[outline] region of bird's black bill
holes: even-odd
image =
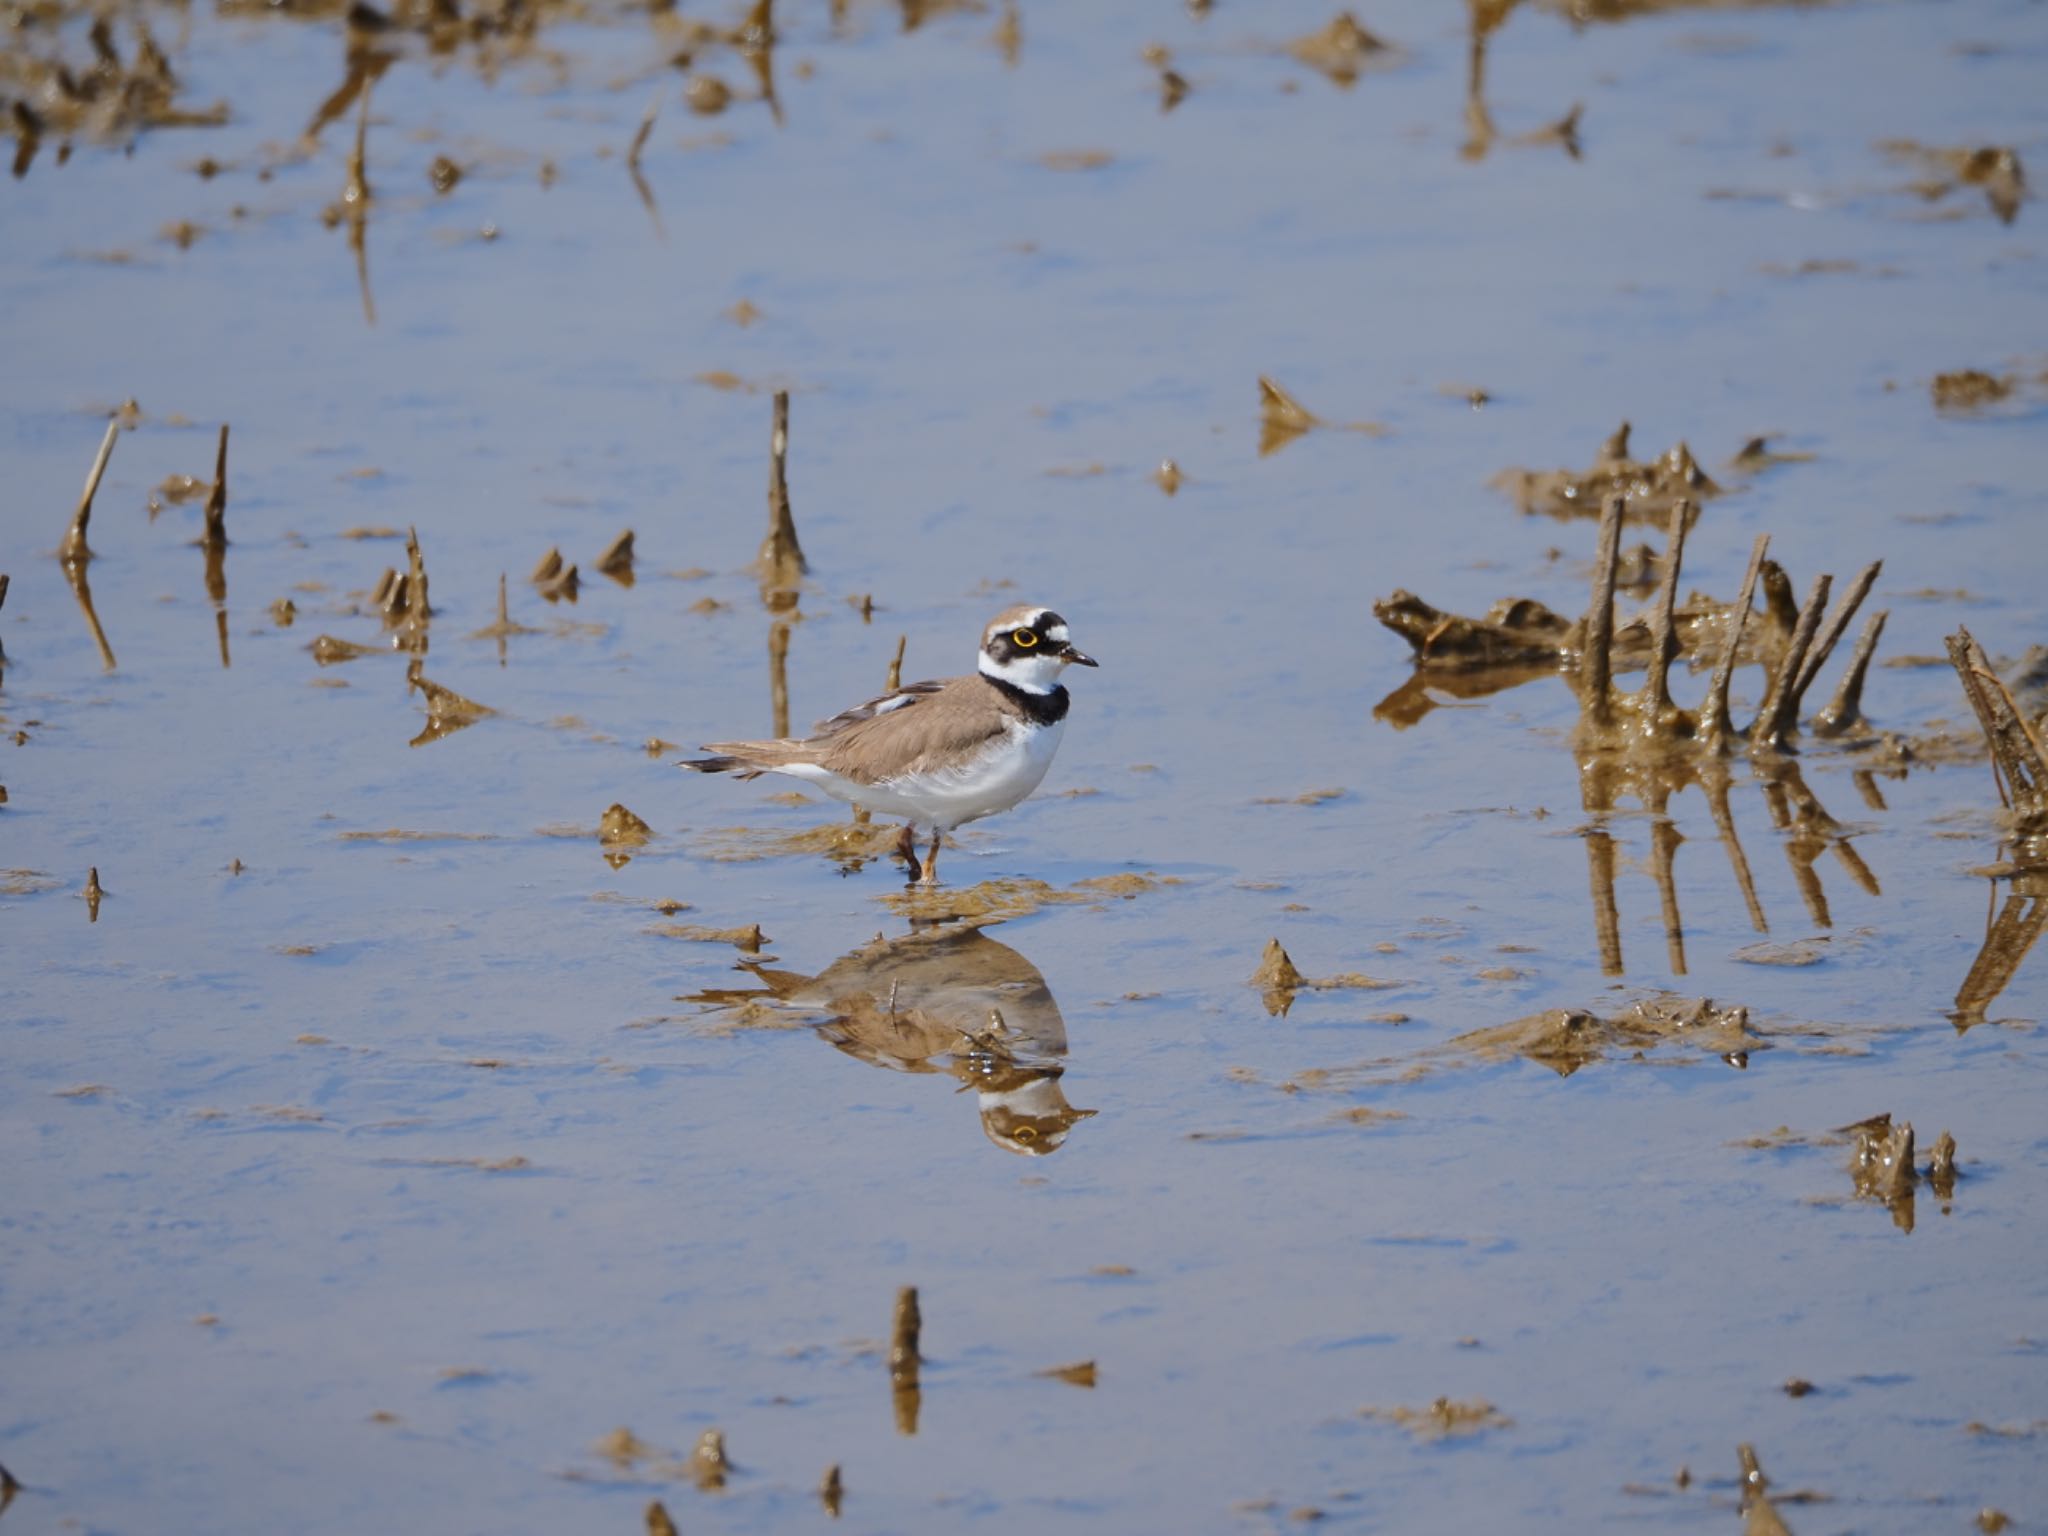
[[[1099,662],[1069,645],[1065,645],[1058,653],[1062,659],[1068,662],[1093,668],[1099,666]]]

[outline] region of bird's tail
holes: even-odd
[[[739,779],[752,779],[760,776],[765,770],[749,763],[743,758],[721,754],[693,760],[683,760],[678,766],[709,774],[735,772]]]

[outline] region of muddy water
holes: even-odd
[[[1280,1529],[1308,1509],[1355,1529],[1733,1528],[1738,1441],[1754,1442],[1797,1531],[1963,1529],[1982,1507],[2042,1519],[2044,1157],[2038,1117],[2048,960],[2032,954],[1966,1030],[1950,1018],[1991,916],[2005,904],[1989,767],[1961,760],[1858,783],[1844,753],[1805,753],[1804,787],[1839,827],[1803,840],[1741,767],[1729,799],[1762,927],[1698,790],[1672,799],[1674,923],[1659,896],[1654,818],[1582,811],[1570,691],[1547,679],[1394,726],[1374,712],[1411,669],[1368,605],[1399,585],[1463,613],[1511,593],[1580,611],[1593,526],[1525,516],[1487,482],[1501,469],[1581,466],[1623,416],[1646,452],[1682,438],[1735,492],[1707,504],[1687,551],[1687,585],[1729,597],[1759,531],[1799,584],[1883,557],[1884,657],[1931,656],[1959,620],[2005,656],[2041,639],[2044,294],[2037,204],[2012,218],[1880,143],[2048,150],[2038,14],[1988,0],[1949,8],[1683,9],[1574,27],[1524,8],[1486,36],[1478,98],[1464,16],[1409,3],[1362,18],[1396,47],[1345,88],[1285,51],[1330,18],[1311,6],[1025,7],[1007,60],[1001,14],[789,7],[773,57],[779,124],[737,52],[636,12],[544,19],[532,49],[389,33],[364,135],[362,265],[351,248],[352,107],[294,148],[347,69],[342,23],[147,11],[190,107],[230,103],[228,124],[42,148],[4,198],[5,732],[0,1459],[21,1483],[0,1530],[631,1530],[658,1496],[687,1531],[811,1529],[825,1465],[842,1464],[849,1529]],[[876,690],[902,634],[907,678],[965,669],[981,621],[1015,597],[1056,603],[1094,655],[1046,792],[946,854],[952,900],[906,910],[893,868],[822,857],[839,808],[675,772],[676,745],[772,728],[771,617],[754,581],[773,387],[793,391],[790,488],[811,572],[787,635],[787,692],[799,725]],[[1458,1038],[1558,1007],[1610,1016],[1663,991],[1748,1008],[1751,1047],[1623,1039],[1571,1072]],[[1835,1128],[1882,1111],[1959,1139],[1962,1178],[1904,1212],[1859,1195]],[[438,734],[368,596],[412,525],[432,581],[424,677],[494,711]],[[90,524],[96,640],[54,550],[110,406],[135,399]],[[1878,667],[1865,701],[1876,724],[1912,737],[1967,714],[1946,668]],[[224,587],[209,584],[199,500],[146,510],[166,476],[210,477],[218,422],[233,423]],[[882,1360],[897,1287],[921,1289],[924,1367],[909,1403]],[[1273,936],[1306,974],[1393,983],[1300,990],[1279,1013],[1247,981]],[[1265,372],[1328,424],[1261,453],[1256,378]],[[2017,380],[1993,407],[1937,413],[1930,380],[1966,367]],[[523,578],[552,545],[582,569],[576,601],[548,603]],[[738,99],[699,117],[668,59],[686,49]],[[678,1463],[716,1425],[735,1469],[708,1493]],[[1742,476],[1723,461],[1758,432],[1812,459]],[[1007,917],[973,940],[911,924],[978,901]],[[1591,851],[1612,838],[1615,923],[1603,945]],[[626,526],[639,535],[630,588],[592,569]],[[1537,137],[1580,102],[1579,155]],[[1190,90],[1162,114],[1154,42]],[[651,835],[600,842],[615,802]],[[500,571],[521,632],[492,636]],[[371,653],[320,666],[321,634]],[[1093,1387],[1040,1373],[1090,1360]]]

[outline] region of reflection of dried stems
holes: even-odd
[[[1485,79],[1488,47],[1492,36],[1505,22],[1520,0],[1468,0],[1470,18],[1465,105],[1467,137],[1459,149],[1462,159],[1482,160],[1497,140],[1497,131],[1485,100]],[[1551,125],[1518,136],[1509,142],[1532,147],[1558,145],[1574,160],[1582,155],[1578,131],[1583,106],[1576,104],[1560,119]]]
[[[775,734],[781,738],[790,735],[787,668],[788,650],[802,576],[809,570],[796,531],[787,482],[789,396],[786,390],[774,394],[770,476],[768,489],[769,525],[753,567],[759,581],[762,598],[773,616],[769,639],[771,698]]]
[[[330,212],[330,222],[346,222],[348,226],[348,245],[355,258],[362,304],[367,324],[375,326],[376,315],[368,268],[366,233],[369,204],[373,196],[366,174],[367,125],[376,73],[365,73],[360,88],[357,131],[347,164],[347,175],[340,204]]]
[[[59,550],[59,558],[68,565],[82,565],[93,557],[86,540],[93,502],[119,433],[119,423],[111,419],[85,482],[83,491],[72,521]]]
[[[340,119],[356,101],[367,85],[379,78],[398,56],[391,51],[351,46],[347,55],[347,70],[343,82],[318,106],[303,135],[307,148],[311,146],[328,124]]]
[[[218,647],[223,668],[230,666],[225,565],[225,552],[228,545],[225,522],[228,494],[228,425],[223,423],[219,430],[216,470],[205,508],[205,527],[201,542],[205,559],[205,586],[214,608]]]
[[[773,47],[778,38],[772,20],[773,0],[757,0],[747,18],[732,39],[743,57],[753,70],[761,99],[768,105],[773,119],[779,127],[783,121],[783,113],[775,87],[773,69]]]
[[[787,663],[792,625],[788,617],[778,617],[770,624],[769,647],[771,702],[774,736],[786,739],[791,734]]]
[[[89,868],[89,874],[83,893],[88,909],[90,922],[96,923],[104,893],[100,884],[97,867]]]
[[[1666,508],[1667,544],[1657,595],[1649,614],[1629,622],[1625,648],[1614,617],[1619,549],[1629,499],[1617,489],[1604,501],[1589,609],[1571,625],[1528,599],[1496,606],[1495,615],[1479,622],[1440,614],[1404,592],[1375,606],[1380,619],[1415,644],[1419,662],[1493,670],[1472,691],[1483,692],[1543,675],[1539,663],[1547,655],[1578,693],[1582,714],[1573,740],[1580,760],[1582,805],[1595,819],[1585,833],[1600,959],[1608,975],[1623,972],[1619,915],[1614,890],[1619,851],[1605,821],[1624,795],[1638,800],[1654,819],[1649,865],[1658,888],[1672,972],[1687,973],[1673,864],[1682,838],[1667,812],[1671,796],[1696,783],[1702,788],[1755,927],[1768,927],[1730,812],[1728,756],[1742,743],[1785,843],[1794,876],[1813,921],[1827,927],[1831,917],[1814,863],[1830,848],[1862,889],[1877,894],[1877,879],[1806,786],[1789,752],[1804,698],[1878,575],[1877,563],[1866,568],[1822,622],[1832,578],[1820,576],[1804,606],[1792,611],[1782,573],[1765,559],[1767,539],[1756,540],[1737,601],[1729,608],[1678,603],[1685,542],[1698,509],[1681,496]],[[1844,732],[1860,720],[1861,689],[1882,623],[1881,613],[1868,625],[1840,688],[1815,731]],[[1711,645],[1720,652],[1699,713],[1678,706],[1670,691],[1672,663],[1689,647],[1696,655]],[[1740,732],[1730,717],[1729,694],[1734,668],[1746,660],[1767,667],[1769,683],[1754,723]],[[1614,679],[1619,654],[1646,665],[1646,680],[1636,692],[1622,692]],[[1750,607],[1761,581],[1767,606],[1761,618]],[[1767,628],[1763,642],[1744,646],[1751,628]],[[1618,435],[1607,456],[1623,453]]]
[[[888,1360],[897,1427],[903,1435],[915,1435],[921,1398],[920,1381],[921,1356],[920,1352],[921,1314],[916,1287],[904,1286],[899,1289],[895,1306]]]
[[[2003,992],[2048,924],[2048,752],[2006,684],[1995,673],[1981,645],[1963,628],[1946,640],[1951,662],[1984,732],[1992,756],[1995,786],[2012,819],[2010,894],[1986,933],[1982,947],[1959,989],[1951,1017],[1960,1030],[1983,1021],[1990,1004]]]
[[[104,670],[112,672],[116,667],[116,660],[96,611],[89,583],[86,565],[82,561],[66,564],[67,577],[99,651]],[[4,597],[6,578],[0,575],[0,597]]]
[[[2013,877],[2011,890],[1995,920],[1988,927],[1983,944],[1960,987],[1950,1017],[1960,1032],[1985,1020],[1988,1008],[2010,983],[2028,954],[2048,926],[2048,872],[2024,871]]]
[[[664,94],[657,91],[633,139],[626,158],[626,167],[637,192],[650,217],[658,238],[665,240],[665,231],[655,196],[641,169],[641,158],[656,122]]]

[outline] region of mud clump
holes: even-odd
[[[693,1448],[689,1461],[691,1474],[699,1489],[713,1491],[724,1488],[731,1470],[731,1466],[722,1432],[713,1427],[704,1431]]]
[[[408,743],[415,748],[450,736],[498,712],[424,676],[419,659],[415,657],[408,669],[408,689],[422,694],[426,705],[426,720],[421,732]]]
[[[177,101],[182,85],[146,23],[138,18],[131,24],[131,58],[125,60],[111,20],[102,15],[94,20],[87,35],[92,55],[90,64],[53,50],[42,55],[11,44],[0,69],[17,146],[11,169],[17,179],[28,173],[45,135],[67,142],[82,138],[104,143],[130,141],[143,131],[171,127],[208,127],[225,125],[230,114],[225,101],[204,109],[183,108]]]
[[[1569,656],[1579,643],[1579,628],[1532,598],[1503,598],[1477,620],[1446,613],[1403,589],[1373,603],[1374,617],[1412,645],[1419,667],[1480,670],[1523,666],[1554,667]]]
[[[1981,188],[1988,206],[2001,223],[2011,225],[2028,193],[2024,169],[2016,150],[2004,146],[1930,147],[1911,140],[1888,140],[1878,147],[1892,159],[1920,166],[1924,176],[1909,189],[1929,203],[1939,202],[1964,187]]]
[[[1505,1024],[1462,1034],[1449,1042],[1450,1046],[1493,1061],[1519,1056],[1544,1065],[1564,1078],[1613,1051],[1640,1053],[1668,1043],[1683,1043],[1729,1059],[1763,1047],[1765,1043],[1750,1031],[1747,1008],[1718,1006],[1706,998],[1686,1000],[1669,994],[1636,1001],[1617,1015],[1606,1017],[1582,1009],[1553,1009]]]
[[[309,644],[308,649],[316,663],[323,667],[339,664],[377,653],[377,648],[322,634]]]
[[[1342,88],[1356,83],[1363,69],[1370,63],[1391,53],[1390,45],[1366,29],[1349,10],[1340,13],[1324,28],[1296,39],[1286,45],[1285,51],[1290,57],[1322,74]]]
[[[1955,1139],[1945,1130],[1934,1144],[1924,1171],[1917,1165],[1914,1130],[1910,1122],[1894,1122],[1889,1113],[1884,1113],[1842,1128],[1835,1135],[1849,1138],[1851,1149],[1850,1169],[1856,1197],[1885,1205],[1900,1231],[1910,1234],[1915,1226],[1915,1194],[1923,1179],[1946,1210],[1953,1197],[1957,1176]]]
[[[1097,1385],[1097,1365],[1095,1360],[1087,1359],[1049,1368],[1033,1373],[1038,1377],[1061,1381],[1067,1384],[1091,1390]]]
[[[1312,429],[1341,424],[1341,429],[1371,436],[1383,436],[1387,429],[1372,421],[1333,424],[1309,411],[1270,376],[1261,375],[1258,379],[1260,422],[1259,453],[1261,457],[1271,455]]]
[[[1474,1435],[1490,1430],[1512,1427],[1514,1421],[1482,1398],[1460,1401],[1442,1395],[1425,1407],[1368,1407],[1360,1410],[1360,1417],[1393,1423],[1407,1430],[1419,1441],[1436,1441]]]
[[[1621,497],[1629,521],[1657,523],[1666,520],[1673,505],[1683,499],[1697,503],[1723,494],[1723,488],[1709,476],[1683,440],[1653,460],[1637,461],[1630,453],[1630,424],[1624,421],[1602,448],[1594,463],[1585,470],[1504,469],[1491,483],[1510,498],[1524,514],[1543,514],[1562,520],[1596,516],[1608,498]]]
[[[915,1435],[921,1399],[920,1377],[922,1361],[920,1350],[922,1320],[918,1289],[912,1286],[902,1286],[898,1291],[892,1319],[891,1336],[887,1356],[893,1402],[899,1434]]]
[[[2013,393],[2016,381],[2010,376],[1995,376],[1976,368],[1937,374],[1931,384],[1932,399],[1937,411],[1970,411],[2003,401]]]
[[[651,935],[700,942],[730,944],[749,953],[759,953],[769,941],[758,923],[743,927],[723,928],[700,925],[670,923],[653,926],[646,930]]]
[[[608,846],[641,846],[653,836],[653,829],[648,823],[620,803],[612,803],[601,816],[598,831],[599,840]]]
[[[1342,973],[1313,979],[1301,973],[1276,937],[1267,942],[1259,964],[1247,983],[1260,990],[1263,1003],[1269,1015],[1282,1018],[1289,1012],[1299,991],[1349,990],[1376,990],[1402,986],[1399,981],[1377,979],[1361,973]]]

